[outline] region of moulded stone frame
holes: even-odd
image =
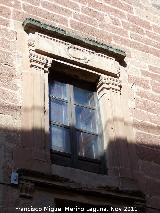
[[[22,143],[25,148],[21,155],[25,155],[24,161],[19,164],[17,159],[17,167],[29,169],[41,172],[45,172],[51,174],[54,172],[54,166],[51,165],[50,157],[49,138],[48,140],[49,130],[48,88],[48,74],[51,66],[54,70],[54,61],[72,67],[80,72],[90,73],[90,76],[96,79],[99,79],[97,83],[97,92],[99,100],[100,109],[104,139],[104,148],[106,151],[106,162],[109,176],[115,176],[133,178],[134,162],[136,158],[135,151],[128,148],[128,143],[134,141],[133,129],[130,123],[128,104],[128,99],[127,76],[124,67],[120,65],[125,56],[124,52],[119,50],[117,51],[109,46],[94,42],[95,41],[89,42],[87,40],[64,33],[48,25],[47,24],[45,29],[42,24],[33,20],[29,19],[25,21],[23,25],[26,32],[25,37],[26,46],[24,51],[28,52],[28,61],[25,67],[27,69],[25,73],[23,73],[23,115],[22,128],[30,131],[29,135],[22,137]],[[29,105],[31,111],[28,113],[25,112]]]

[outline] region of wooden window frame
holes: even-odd
[[[81,156],[78,156],[78,154],[77,143],[73,142],[77,142],[76,138],[76,132],[77,130],[74,125],[75,119],[75,117],[69,118],[71,119],[71,123],[69,127],[70,131],[70,137],[71,153],[67,153],[54,150],[51,149],[51,162],[60,165],[70,167],[72,167],[84,170],[96,173],[105,173],[105,163],[103,137],[102,127],[100,114],[97,96],[96,86],[94,83],[90,83],[89,81],[80,80],[73,78],[69,75],[65,75],[65,68],[64,68],[62,73],[60,70],[54,70],[54,73],[50,72],[49,78],[49,82],[55,80],[65,82],[67,85],[67,91],[70,95],[71,100],[69,102],[69,108],[70,114],[72,114],[74,110],[73,91],[73,86],[76,86],[80,88],[88,90],[93,91],[94,95],[95,105],[92,109],[94,108],[96,111],[97,116],[96,117],[98,124],[99,129],[97,134],[93,132],[93,135],[99,135],[99,143],[101,151],[101,155],[99,159],[93,159]],[[82,130],[80,131],[84,132],[86,131]],[[53,124],[56,125],[58,124]]]

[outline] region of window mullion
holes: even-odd
[[[75,167],[76,163],[77,159],[76,161],[77,155],[76,139],[75,124],[75,119],[74,110],[75,112],[74,108],[73,93],[73,85],[68,85],[69,101],[69,107],[68,105],[69,109],[70,125],[70,142],[71,146],[72,160],[72,166]]]

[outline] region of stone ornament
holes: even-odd
[[[36,70],[42,70],[46,73],[50,72],[49,71],[48,69],[49,69],[52,63],[52,59],[46,56],[39,54],[32,50],[30,50],[29,53],[30,64],[31,68],[34,68]]]
[[[34,190],[35,184],[31,182],[27,181],[22,181],[20,184],[20,195],[21,197],[32,198]]]
[[[118,78],[113,77],[104,75],[101,75],[97,86],[99,92],[100,91],[103,89],[103,88],[108,90],[112,90],[114,92],[121,92],[121,86],[122,88],[121,80]]]
[[[74,63],[78,63],[91,67],[92,70],[101,70],[101,71],[113,74],[119,76],[120,68],[120,66],[118,62],[113,58],[101,53],[96,52],[92,50],[82,47],[78,45],[75,45],[69,42],[66,42],[60,39],[53,37],[48,36],[37,32],[33,33],[35,34],[29,33],[28,44],[29,50],[32,50],[38,53],[44,52],[43,53],[44,56],[50,55],[58,57],[63,58]],[[33,55],[33,53],[30,54]]]

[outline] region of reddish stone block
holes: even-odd
[[[135,16],[128,14],[127,19],[128,17],[128,21],[137,25],[143,28],[150,29],[148,30],[152,29],[150,22],[142,19],[136,16]]]
[[[139,89],[138,90],[136,94],[137,95],[142,98],[143,98],[156,102],[160,102],[160,96],[155,94],[156,93],[154,93],[147,91]]]
[[[147,199],[147,205],[150,206],[150,207],[155,209],[156,207],[157,211],[155,210],[154,209],[154,213],[158,213],[158,212],[160,209],[160,197],[158,196],[156,196],[152,195],[154,196],[149,196]],[[160,168],[156,168],[159,169],[160,172]],[[153,169],[151,168],[150,168],[151,170]]]
[[[86,24],[81,23],[73,20],[70,20],[70,25],[73,30],[75,30],[80,31],[78,32],[82,34],[83,33],[89,35],[91,36],[89,37],[94,37],[98,39],[96,40],[101,40],[107,43],[111,42],[111,37],[108,32],[98,30],[95,28]]]
[[[160,56],[160,50],[155,48],[149,47],[149,49],[148,53],[149,53],[159,58]]]
[[[104,21],[104,14],[103,14],[98,11],[93,9],[94,8],[90,8],[88,7],[82,6],[81,9],[81,13],[87,15],[91,17],[93,17],[98,20],[100,21]]]
[[[156,148],[152,148],[149,146],[145,146],[137,144],[136,147],[137,154],[140,159],[143,160],[156,163],[159,164],[160,164],[160,148],[158,149],[159,148],[154,149]]]
[[[160,127],[157,125],[147,122],[143,121],[139,121],[135,119],[134,119],[133,123],[133,127],[137,129],[138,130],[148,133],[156,135],[159,135],[160,129]]]
[[[3,38],[7,39],[8,40],[15,41],[17,36],[17,35],[16,31],[10,30],[6,28],[1,26],[0,29],[0,37]]]
[[[160,179],[160,165],[152,162],[145,161],[141,161],[140,166],[141,171],[146,175],[152,177],[156,179]]]
[[[130,38],[136,41],[143,43],[147,45],[152,46],[155,48],[156,48],[160,49],[160,45],[159,42],[154,41],[150,39],[144,37],[144,35],[140,35],[130,32]]]
[[[123,21],[122,19],[122,25],[124,29],[138,33],[144,35],[144,29],[140,27],[135,24],[129,23],[131,22]]]
[[[10,21],[7,19],[3,19],[5,18],[0,17],[0,25],[7,27],[11,26],[10,25]]]
[[[65,8],[71,9],[76,11],[80,11],[80,7],[78,3],[76,2],[75,2],[68,0],[54,0],[54,2],[54,3],[56,3],[62,6],[63,7],[67,7]],[[53,2],[52,0],[49,1],[52,2]]]
[[[149,65],[148,68],[149,66],[149,71],[155,73],[160,74],[160,67],[157,67]]]
[[[107,23],[105,24],[101,22],[99,25],[99,26],[101,29],[106,31],[112,33],[116,34],[120,36],[129,38],[128,31],[120,27],[115,26]]]
[[[137,144],[144,145],[145,145],[151,148],[160,149],[160,136],[156,136],[156,135],[149,134],[142,132],[137,131],[136,134],[136,140]]]
[[[152,24],[153,31],[159,34],[160,34],[160,27],[157,25]]]
[[[4,49],[4,50],[13,52],[16,51],[16,45],[15,41],[9,41],[3,38],[0,38],[0,48]]]
[[[49,10],[50,12],[59,14],[69,17],[72,15],[72,11],[68,9],[58,5],[51,3],[47,1],[42,0],[44,1],[41,2],[42,7],[45,9]]]
[[[133,117],[141,121],[144,121],[159,125],[160,125],[160,115],[156,115],[145,111],[143,110],[135,109],[133,110],[132,111]]]
[[[140,43],[136,41],[132,41],[128,39],[124,38],[114,35],[113,37],[112,35],[112,40],[113,40],[115,45],[119,44],[120,45],[122,46],[123,45],[129,48],[131,48],[147,53],[149,52],[149,47],[147,45]],[[155,52],[154,54],[156,54]]]
[[[14,92],[6,90],[8,89],[0,88],[0,100],[2,100],[6,102],[6,103],[9,102],[7,103],[12,103],[17,104],[18,102],[18,95]]]
[[[21,10],[21,1],[19,0],[13,0],[15,1],[7,0],[1,0],[0,2],[1,4],[6,6],[13,7],[13,8]]]
[[[150,84],[149,80],[148,80],[144,78],[137,77],[135,76],[129,75],[128,78],[128,82],[132,84],[134,84],[139,87],[141,87],[145,89],[150,89]]]
[[[121,45],[128,47],[130,47],[131,43],[129,40],[130,39],[123,38],[119,36],[115,35],[112,36],[112,40],[113,40],[115,45],[118,45],[116,44],[123,46]]]
[[[154,196],[158,195],[156,196],[160,196],[160,189],[159,191],[160,187],[160,183],[159,179],[157,179],[153,177],[154,178],[147,177],[146,180],[146,186],[145,184],[146,191],[150,196],[154,195]]]
[[[159,115],[160,115],[160,103],[155,102],[148,100],[147,100],[140,98],[142,99],[137,98],[136,101],[136,108],[141,109],[154,114]]]
[[[19,112],[21,111],[21,106],[17,106],[17,104],[6,103],[6,102],[0,100],[0,110],[1,114],[11,115],[15,115]]]
[[[125,11],[122,11],[113,7],[106,5],[96,1],[88,1],[88,6],[99,11],[99,12],[103,12],[107,14],[113,15],[120,18],[124,19],[128,19],[126,17]]]
[[[113,7],[117,7],[117,8],[128,12],[133,14],[133,6],[130,5],[125,3],[125,2],[122,3],[121,1],[117,0],[111,0],[113,1],[109,0],[104,0],[104,4],[105,3],[115,6]]]
[[[74,19],[80,21],[81,23],[85,23],[91,25],[95,26],[93,27],[98,27],[98,21],[94,19],[93,21],[93,18],[88,16],[76,13],[74,13],[73,16]]]
[[[0,86],[5,88],[8,89],[15,91],[19,90],[18,89],[18,87],[16,83],[16,79],[18,79],[18,77],[15,73],[15,71],[12,67],[6,66],[2,66],[1,64],[0,69]]]
[[[23,2],[29,3],[36,6],[40,6],[40,0],[23,0]]]
[[[148,77],[153,80],[160,81],[160,72],[159,74],[155,74],[150,72],[145,71],[141,71],[142,75],[143,76]]]
[[[160,92],[160,83],[156,81],[151,81],[152,90],[157,93],[159,94]]]
[[[12,19],[14,20],[23,22],[23,20],[24,20],[28,17],[33,17],[27,13],[20,10],[18,10],[14,9],[12,15]]]
[[[73,2],[76,2],[77,4],[77,2],[83,5],[87,5],[89,0],[73,0]]]
[[[0,5],[0,16],[4,17],[9,19],[11,16],[11,9],[7,7]]]
[[[60,12],[57,12],[57,14],[52,13],[56,11],[57,10],[50,10],[50,12],[43,9],[38,8],[30,5],[28,4],[23,4],[23,9],[28,13],[27,16],[31,17],[30,16],[31,13],[34,17],[40,17],[41,20],[42,18],[47,20],[51,22],[58,22],[60,24],[67,25],[68,27],[68,19],[60,15],[59,16]],[[15,18],[16,20],[16,16],[14,16]],[[25,15],[26,17],[26,14],[24,14]]]
[[[7,66],[11,66],[9,68],[14,66],[14,59],[13,54],[10,53],[2,50],[0,52],[0,63],[5,64],[3,65],[8,65],[4,67],[7,69],[8,69]]]
[[[155,33],[151,31],[146,30],[145,32],[145,36],[146,35],[150,38],[156,41],[160,42],[160,35],[158,35]]]

